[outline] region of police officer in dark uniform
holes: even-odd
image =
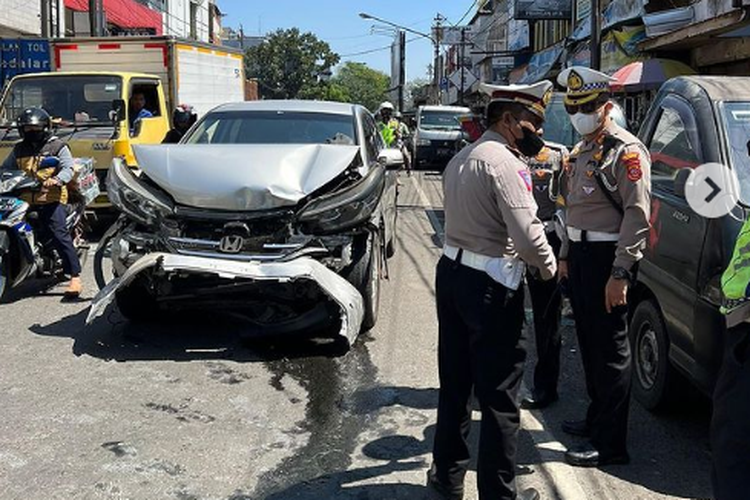
[[[560,370],[560,359],[561,339],[560,328],[562,296],[556,280],[542,281],[528,272],[527,283],[531,298],[537,355],[537,361],[534,372],[534,385],[530,395],[522,400],[522,407],[528,409],[540,409],[546,407],[558,400],[557,390]],[[533,180],[534,196],[539,208],[537,215],[544,225],[547,238],[556,255],[559,255],[561,240],[556,234],[553,220],[557,209],[559,179],[569,151],[562,145],[546,141],[544,149],[535,157],[528,160],[529,168]]]
[[[556,260],[545,236],[544,226],[538,218],[531,177],[524,159],[539,154],[544,142],[535,132],[541,126],[552,86],[549,81],[530,86],[482,86],[492,99],[487,110],[488,129],[479,141],[467,147],[452,159],[444,172],[445,245],[443,255],[437,267],[436,290],[439,330],[438,354],[440,385],[437,425],[433,453],[434,463],[428,474],[428,485],[447,499],[462,499],[463,481],[470,459],[467,439],[471,422],[471,390],[478,399],[482,415],[478,462],[478,488],[480,500],[536,500],[539,493],[531,489],[517,495],[515,484],[515,460],[519,422],[517,397],[523,374],[525,351],[523,335],[524,306],[522,282],[526,266],[534,267],[542,279],[553,280],[556,270]]]
[[[562,71],[557,81],[568,88],[564,102],[572,123],[583,139],[571,152],[565,175],[567,241],[562,242],[559,276],[568,280],[590,403],[585,420],[564,423],[563,430],[571,434],[590,437],[590,444],[567,451],[566,459],[571,465],[589,467],[628,462],[627,438],[631,377],[631,354],[627,328],[628,309],[627,292],[633,282],[649,230],[650,206],[650,156],[639,139],[614,123],[610,116],[613,105],[609,99],[610,76],[584,67],[572,67]]]

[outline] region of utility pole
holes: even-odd
[[[398,109],[402,114],[404,111],[404,102],[406,78],[405,68],[406,58],[406,31],[400,30],[398,34],[399,38],[399,61],[400,59],[399,68],[398,103]]]
[[[240,45],[240,49],[244,52],[245,47],[244,46],[245,38],[244,33],[244,29],[242,24],[240,24],[239,27]]]
[[[50,38],[50,18],[49,20],[50,9],[49,0],[41,0],[41,36],[44,38]]]
[[[103,7],[103,0],[89,0],[89,15],[91,27],[91,35],[95,37],[101,37],[105,35],[105,15]]]
[[[459,105],[464,106],[465,85],[465,57],[466,35],[466,28],[462,27],[461,29],[461,33],[460,58],[461,81],[459,97]]]
[[[590,63],[591,69],[600,70],[601,64],[601,9],[600,0],[591,0],[591,32]]]
[[[438,13],[434,20],[433,32],[434,54],[434,79],[433,83],[434,89],[434,104],[441,104],[440,78],[441,76],[440,50],[440,46],[442,33],[442,25],[443,17]]]

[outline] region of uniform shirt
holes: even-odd
[[[558,191],[553,181],[561,174],[564,162],[568,156],[568,152],[565,146],[553,143],[547,143],[541,152],[534,158],[529,159],[528,166],[532,176],[534,192],[534,197],[538,206],[538,217],[543,221],[551,221],[555,213]]]
[[[581,141],[571,153],[564,177],[566,188],[567,226],[583,230],[619,234],[614,265],[629,270],[641,259],[649,231],[651,180],[649,153],[637,137],[612,122],[604,130],[602,135],[591,142]],[[594,177],[595,169],[601,169],[608,185],[616,189],[610,191],[614,199],[624,210],[623,217],[612,205]],[[602,141],[608,134],[619,141],[603,159],[602,155]],[[561,258],[567,257],[567,244],[563,244]]]
[[[464,149],[451,160],[443,173],[446,244],[492,258],[513,258],[518,256],[528,264],[539,269],[543,279],[551,279],[556,271],[556,262],[552,249],[547,241],[542,222],[536,217],[537,207],[532,192],[532,183],[527,165],[514,154],[500,134],[490,130],[484,133],[480,140]]]

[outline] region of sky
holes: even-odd
[[[372,33],[375,21],[361,19],[358,14],[364,12],[427,34],[437,13],[447,17],[449,23],[456,24],[476,2],[472,0],[268,0],[216,0],[221,10],[226,16],[222,21],[223,25],[237,29],[242,24],[246,35],[265,34],[276,29],[297,27],[303,31],[310,31],[331,46],[333,50],[342,56],[342,62],[349,61],[364,62],[373,68],[390,74],[390,46],[394,34]],[[407,33],[408,42],[406,51],[407,67],[407,80],[428,77],[427,70],[433,59],[433,47],[430,41]],[[471,19],[473,9],[464,22]]]

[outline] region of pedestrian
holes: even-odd
[[[747,486],[750,475],[750,383],[750,219],[747,219],[740,231],[730,263],[722,278],[722,290],[725,297],[725,303],[721,310],[727,315],[727,329],[724,357],[713,395],[713,413],[711,425],[711,442],[713,466],[712,479],[715,500],[743,500],[748,497]]]
[[[471,390],[478,399],[482,415],[477,465],[479,500],[538,500],[538,492],[532,489],[517,495],[515,477],[517,438],[520,418],[517,400],[526,354],[523,335],[524,301],[522,282],[526,266],[534,267],[543,279],[553,279],[557,268],[553,252],[546,240],[543,223],[536,217],[537,208],[532,192],[532,182],[524,158],[536,156],[544,144],[538,133],[552,89],[551,81],[529,86],[482,86],[482,90],[492,98],[487,110],[488,129],[479,141],[465,148],[450,161],[444,173],[445,245],[436,273],[436,291],[439,332],[438,358],[440,389],[432,468],[428,472],[428,485],[447,499],[463,498],[464,478],[470,459],[468,438],[471,422]]]
[[[560,327],[562,304],[562,295],[556,280],[544,281],[528,272],[527,283],[531,299],[537,355],[537,361],[534,372],[534,384],[530,395],[522,400],[522,407],[528,409],[543,409],[558,400],[558,383],[560,371],[560,358],[561,340]],[[557,207],[559,179],[568,155],[568,150],[562,145],[547,141],[542,151],[536,156],[529,159],[529,167],[533,182],[534,196],[538,206],[537,216],[543,222],[548,240],[556,255],[560,254],[561,240],[555,233],[554,219]]]
[[[590,438],[588,445],[566,451],[566,461],[575,466],[597,466],[628,463],[627,439],[631,376],[631,353],[627,329],[628,307],[628,290],[633,283],[649,231],[650,203],[650,156],[640,140],[616,124],[610,114],[613,107],[609,92],[610,76],[584,67],[573,67],[563,70],[557,81],[568,88],[563,102],[573,125],[583,138],[571,152],[563,179],[566,184],[566,237],[560,252],[560,279],[568,279],[579,344],[590,402],[585,420],[564,422],[563,429],[567,433]]]

